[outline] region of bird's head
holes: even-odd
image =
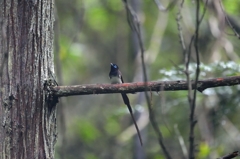
[[[111,71],[118,70],[119,68],[116,64],[110,63],[111,65]]]

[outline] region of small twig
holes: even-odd
[[[228,24],[230,28],[231,28],[235,35],[236,37],[237,35],[238,39],[240,39],[240,35],[238,33],[232,25],[229,20],[228,16],[226,16],[226,14],[224,10],[223,6],[220,0],[219,1],[220,5],[223,13]]]
[[[236,157],[239,156],[239,152],[237,151],[235,151],[227,155],[223,156],[217,159],[231,159]]]
[[[150,119],[152,126],[153,124],[154,129],[157,134],[159,141],[159,143],[163,151],[166,158],[171,159],[171,158],[164,144],[163,143],[163,138],[161,134],[161,132],[157,124],[154,113],[152,110],[151,106],[151,102],[149,97],[147,93],[147,76],[145,63],[144,58],[144,48],[142,39],[141,34],[140,22],[136,14],[131,8],[127,2],[127,0],[123,0],[127,13],[127,19],[129,24],[131,28],[137,35],[140,48],[141,54],[141,58],[143,75],[145,91],[145,95],[149,112]]]
[[[208,0],[206,0],[205,5],[204,3],[204,8],[203,13],[200,19],[199,20],[199,25],[200,25],[205,15],[207,8]]]
[[[153,105],[150,105],[149,110],[149,115],[150,121],[154,129],[154,130],[158,137],[158,141],[163,151],[165,156],[167,159],[171,159],[171,157],[168,152],[163,142],[163,137],[161,132],[158,126],[154,113],[152,106]]]
[[[181,11],[183,7],[184,1],[185,0],[182,0],[181,4],[180,2],[179,10],[177,14],[177,19],[176,17],[177,23],[177,25],[179,33],[179,37],[181,45],[182,45],[183,51],[184,53],[186,50],[186,48],[183,36],[182,29],[181,24],[180,26],[180,21],[182,18]]]

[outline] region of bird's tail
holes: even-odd
[[[129,100],[128,96],[124,93],[121,93],[123,100],[125,104],[125,106],[126,104],[130,113],[134,124],[137,131],[137,132],[141,145],[143,145],[141,135],[138,127],[134,117],[133,114],[133,113]]]

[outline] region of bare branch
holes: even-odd
[[[182,46],[184,52],[185,54],[186,48],[183,36],[182,28],[180,24],[180,20],[182,19],[181,11],[183,7],[184,1],[185,0],[182,0],[182,1],[179,6],[179,10],[177,14],[177,18],[176,18],[178,30],[179,32],[179,36],[180,42]]]
[[[239,152],[237,151],[235,151],[227,155],[223,156],[217,159],[231,159],[237,157],[235,156],[239,156]]]
[[[140,23],[139,19],[137,15],[131,7],[127,2],[127,0],[123,0],[123,2],[124,2],[127,13],[127,18],[129,25],[133,31],[137,34],[138,39],[141,52],[141,56],[142,64],[143,73],[144,77],[143,77],[145,82],[147,81],[146,66],[145,67],[144,56],[144,47],[141,35],[141,33]],[[149,101],[149,97],[147,97],[147,102],[150,103]]]
[[[194,159],[195,158],[195,154],[194,135],[194,128],[197,122],[197,121],[195,118],[195,113],[196,101],[197,95],[196,97],[197,90],[197,86],[199,78],[200,70],[200,60],[199,56],[198,41],[199,32],[200,22],[200,0],[197,0],[196,7],[196,27],[195,31],[194,46],[196,54],[196,61],[197,65],[196,70],[196,74],[195,81],[193,87],[194,90],[193,95],[193,99],[190,104],[190,125],[189,142],[189,157],[190,159]]]
[[[188,85],[187,81],[183,80],[178,80],[176,81],[168,81],[148,82],[144,83],[144,82],[127,83],[119,84],[88,84],[84,85],[66,86],[55,86],[50,88],[51,93],[55,96],[58,97],[68,96],[81,95],[100,94],[121,93],[127,93],[142,92],[146,91],[146,87],[148,92],[149,91],[157,91],[155,92],[164,91],[173,91],[188,90]],[[191,83],[192,89],[196,89],[200,92],[201,92],[208,88],[212,88],[216,87],[227,86],[239,85],[240,83],[240,76],[231,76],[233,77],[207,79],[205,80],[198,80],[197,84],[195,84],[195,80],[192,80]]]
[[[144,83],[143,82],[143,87],[145,90],[145,96],[147,103],[147,104],[149,111],[149,115],[150,121],[158,137],[159,143],[163,151],[165,156],[167,159],[171,159],[170,155],[165,146],[163,142],[163,138],[161,134],[161,132],[157,124],[154,113],[153,109],[151,108],[151,104],[150,99],[146,91],[147,91],[147,76],[145,63],[144,56],[144,47],[141,35],[140,21],[139,20],[136,13],[132,9],[127,2],[127,0],[123,0],[127,13],[127,19],[129,24],[131,28],[137,35],[138,40],[140,48],[141,54],[141,58],[143,75]]]
[[[231,28],[235,35],[236,36],[237,36],[239,40],[240,38],[240,36],[236,30],[231,23],[228,17],[225,12],[222,4],[221,1],[219,1],[222,11],[224,14],[226,20],[230,28]]]
[[[204,5],[204,10],[202,15],[200,19],[199,20],[199,25],[201,23],[205,15],[207,9],[208,1],[209,0],[206,0],[205,4]]]

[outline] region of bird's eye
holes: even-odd
[[[117,68],[116,64],[115,66],[114,64],[114,68]]]

